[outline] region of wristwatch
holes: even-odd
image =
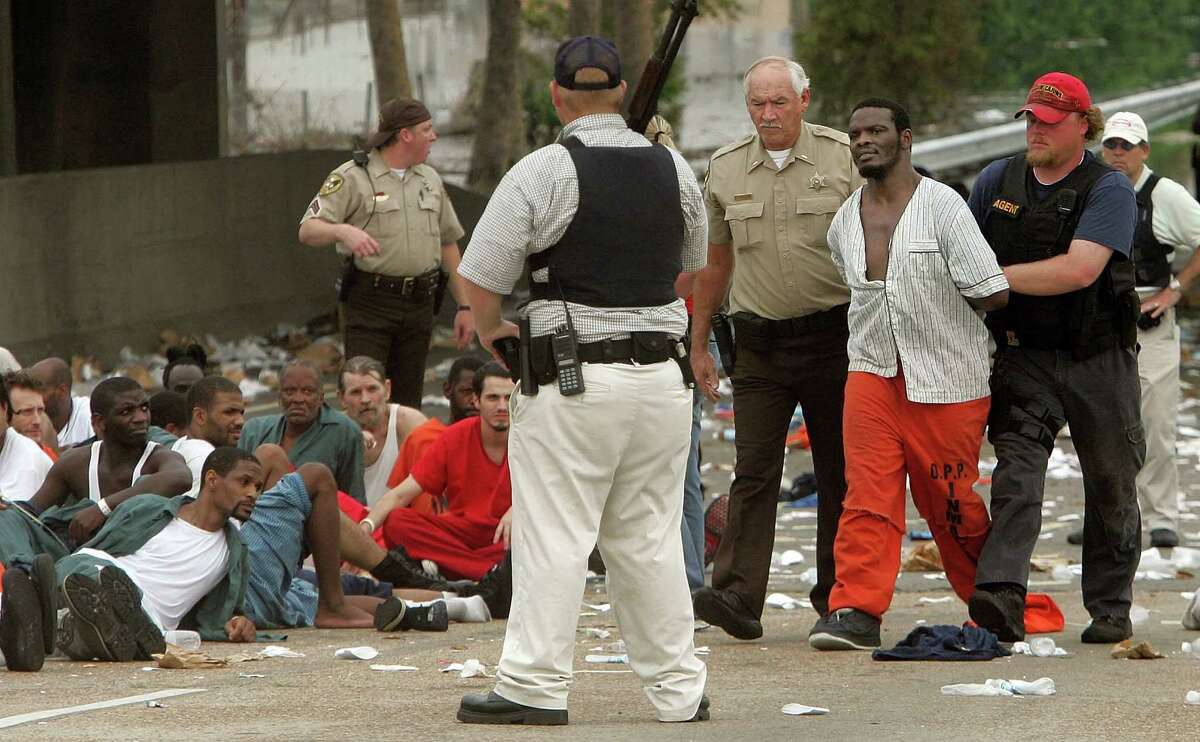
[[[1183,292],[1182,286],[1177,277],[1172,276],[1170,280],[1168,288],[1176,291],[1182,294]]]

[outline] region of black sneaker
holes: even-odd
[[[1072,545],[1082,545],[1084,540],[1084,533],[1083,528],[1071,531],[1067,536],[1067,542]]]
[[[994,589],[977,588],[968,602],[969,616],[977,625],[994,633],[1001,642],[1015,642],[1025,640],[1024,605],[1025,601],[1023,593],[1018,588],[1001,586]]]
[[[831,612],[817,621],[809,633],[808,642],[812,648],[825,651],[834,650],[871,650],[881,647],[880,630],[881,622],[868,614],[853,608],[843,608]]]
[[[41,670],[45,659],[42,606],[37,588],[27,572],[23,568],[12,566],[4,572],[2,580],[3,593],[0,597],[0,651],[4,655],[6,667],[11,671],[35,672]]]
[[[696,713],[688,722],[695,722],[708,721],[710,718],[709,708],[710,704],[709,699],[707,695],[703,695]]]
[[[447,609],[444,601],[437,601],[427,605],[411,605],[396,597],[391,597],[380,604],[376,610],[374,624],[376,629],[383,632],[416,630],[425,631],[447,631],[449,622]]]
[[[1093,619],[1087,628],[1082,632],[1081,639],[1083,643],[1104,644],[1115,644],[1131,637],[1133,633],[1131,621],[1127,618],[1119,618],[1111,616],[1102,616]]]
[[[432,577],[426,573],[421,563],[412,560],[402,548],[397,547],[386,554],[383,560],[370,571],[377,580],[391,583],[394,589],[424,589],[442,592],[451,590],[450,586],[444,579]]]
[[[456,718],[463,723],[482,724],[562,725],[568,724],[568,712],[564,709],[543,709],[527,706],[509,701],[500,696],[493,691],[487,694],[468,694],[463,697]]]
[[[1174,530],[1167,528],[1159,528],[1150,530],[1151,547],[1164,548],[1172,548],[1179,545],[1179,539],[1178,534]]]
[[[743,640],[752,640],[760,638],[763,634],[761,621],[755,617],[734,592],[704,586],[693,593],[693,607],[695,617],[708,623],[717,626],[735,638]]]
[[[506,619],[509,615],[512,599],[512,559],[510,551],[502,561],[491,568],[475,585],[466,587],[457,593],[462,597],[470,597],[474,595],[480,595],[484,600],[491,614],[495,618]]]

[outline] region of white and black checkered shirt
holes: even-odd
[[[521,275],[529,255],[550,248],[560,240],[574,218],[579,202],[578,179],[570,154],[561,144],[552,144],[527,155],[508,172],[497,187],[473,233],[458,270],[462,277],[496,294],[508,295]],[[681,299],[666,305],[653,307],[597,308],[570,302],[566,303],[581,343],[626,337],[634,331],[666,332],[674,336],[683,336],[687,326],[686,307]],[[707,225],[702,193],[692,170],[679,154],[671,149],[677,173],[685,231],[682,259],[682,271],[697,271],[705,266],[707,254]],[[651,146],[644,136],[630,130],[618,114],[597,114],[580,117],[563,128],[559,141],[574,136],[586,146],[625,147]],[[565,322],[562,301],[533,300],[525,309],[534,336],[546,335]],[[533,273],[533,281],[547,281],[545,268]]]

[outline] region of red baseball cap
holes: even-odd
[[[1014,118],[1018,118],[1028,111],[1040,120],[1049,124],[1057,124],[1072,112],[1085,112],[1092,106],[1089,92],[1083,81],[1078,78],[1063,72],[1052,72],[1043,75],[1036,80],[1030,89],[1024,106],[1016,112]]]

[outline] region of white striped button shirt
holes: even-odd
[[[989,334],[979,313],[963,297],[983,298],[1008,288],[1007,280],[964,200],[949,187],[929,178],[922,178],[895,228],[891,241],[886,280],[866,279],[866,252],[860,210],[863,187],[855,191],[837,211],[827,236],[834,262],[851,290],[849,314],[849,369],[893,378],[902,367],[908,400],[919,403],[956,403],[989,396]]]
[[[557,143],[539,149],[523,158],[503,177],[476,226],[459,268],[459,274],[477,285],[500,295],[509,295],[521,275],[528,256],[557,244],[571,223],[579,204],[578,177],[568,151]],[[582,343],[622,338],[635,331],[665,332],[681,338],[687,329],[687,312],[682,299],[659,307],[599,308],[568,302],[571,318]],[[705,266],[707,254],[707,219],[700,187],[692,170],[678,153],[670,149],[677,172],[685,230],[682,260],[682,271],[697,271]],[[618,114],[595,114],[582,117],[564,127],[559,140],[574,136],[587,146],[651,146],[644,136],[630,130]],[[546,335],[565,322],[562,301],[533,300],[526,308],[533,336]],[[546,282],[546,269],[534,272],[532,280]]]

